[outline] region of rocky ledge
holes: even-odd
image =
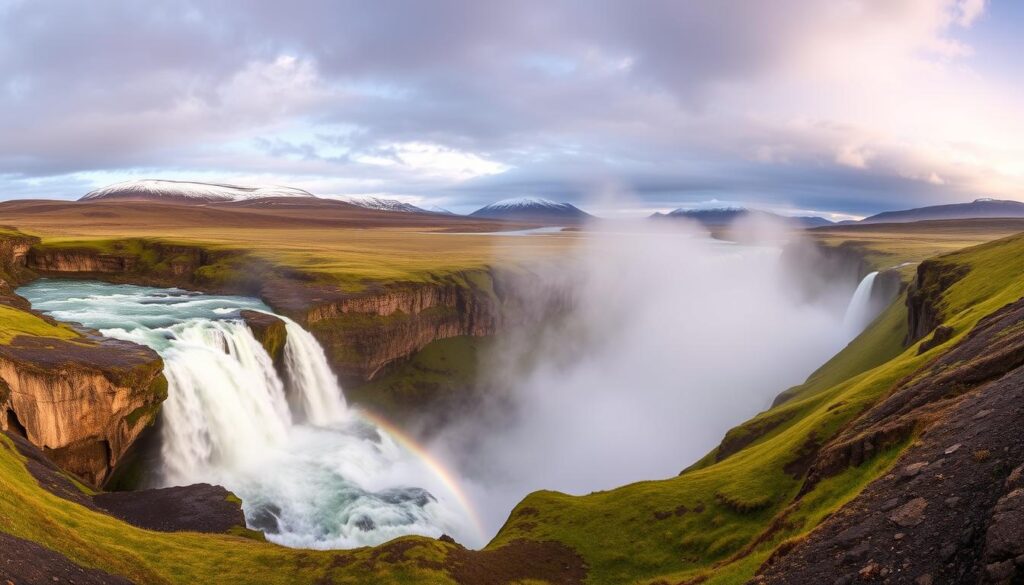
[[[63,468],[95,486],[101,486],[142,431],[154,421],[167,390],[162,361],[156,353],[148,348],[128,342],[97,337],[66,340],[41,337],[17,336],[8,344],[0,345],[0,428],[22,434]]]

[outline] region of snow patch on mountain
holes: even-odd
[[[338,200],[343,201],[361,207],[374,210],[389,211],[412,213],[423,213],[425,210],[412,204],[393,199],[367,195],[346,195],[335,197]]]
[[[483,209],[499,210],[500,209],[534,209],[539,208],[562,209],[569,209],[574,207],[570,204],[557,202],[544,198],[527,196],[514,198],[504,199],[484,207]]]
[[[244,186],[225,184],[184,181],[147,179],[121,182],[91,191],[82,197],[80,201],[111,199],[148,199],[157,200],[162,199],[182,201],[211,202],[234,201],[284,197],[297,198],[316,198],[311,193],[297,188],[282,186]]]
[[[445,208],[436,205],[433,205],[423,208],[423,210],[432,213],[444,215],[457,215],[457,214]]]

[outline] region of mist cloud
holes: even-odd
[[[727,429],[768,407],[775,395],[804,378],[846,343],[848,333],[841,328],[843,303],[805,301],[800,293],[799,276],[778,260],[782,234],[773,225],[740,225],[741,231],[770,245],[737,245],[710,240],[696,230],[673,228],[645,233],[596,233],[586,239],[573,263],[581,270],[567,278],[563,271],[554,271],[526,294],[531,307],[550,300],[551,286],[573,285],[575,304],[567,319],[554,321],[541,333],[530,331],[503,341],[490,357],[484,384],[509,390],[479,411],[461,416],[464,426],[446,431],[434,448],[461,462],[464,480],[475,487],[474,492],[492,530],[496,530],[513,506],[530,490],[553,489],[579,494],[641,480],[671,477],[715,447]],[[845,303],[851,290],[836,291]]]

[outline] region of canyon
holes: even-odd
[[[829,294],[827,281],[842,282],[850,290],[869,273],[878,271],[870,296],[881,316],[860,336],[804,384],[779,394],[772,408],[728,433],[718,448],[675,478],[646,483],[640,496],[632,485],[585,497],[537,491],[517,506],[497,536],[479,556],[447,541],[410,541],[410,551],[438,548],[444,573],[476,575],[490,562],[538,546],[536,553],[574,568],[563,574],[534,557],[520,559],[528,574],[553,582],[615,583],[618,579],[677,575],[676,581],[702,578],[710,561],[723,568],[761,563],[750,570],[756,581],[785,582],[802,570],[822,572],[836,536],[792,548],[784,541],[813,527],[804,519],[827,494],[856,494],[834,488],[852,474],[870,481],[934,420],[930,404],[942,398],[898,390],[902,379],[913,381],[915,372],[960,343],[974,321],[964,321],[969,306],[951,296],[949,290],[974,289],[991,266],[944,256],[908,265],[899,257],[877,259],[869,246],[815,244],[784,252],[783,261],[814,267],[797,289],[808,298]],[[340,283],[235,250],[141,238],[88,241],[54,241],[10,233],[3,236],[4,307],[28,323],[0,349],[0,379],[5,428],[84,483],[100,488],[123,462],[133,443],[152,426],[166,390],[159,357],[139,346],[102,338],[85,328],[55,322],[33,311],[12,289],[43,277],[85,279],[247,295],[259,298],[281,316],[298,321],[316,337],[347,389],[380,381],[412,361],[428,346],[456,338],[490,339],[539,316],[515,292],[529,273],[493,267],[449,271],[418,280]],[[994,533],[993,543],[955,561],[953,570],[995,575],[1007,573],[1003,527],[1016,512],[1012,481],[971,517],[976,534]],[[968,353],[953,353],[928,376],[948,374],[943,388],[970,388],[1014,367],[1015,361],[994,356],[980,379],[960,366],[986,356],[976,353],[997,339],[1013,339],[1016,309],[995,329],[977,335]],[[280,372],[287,336],[284,319],[249,311],[241,316]],[[610,534],[606,543],[636,559],[626,562],[588,544],[598,522],[611,522],[637,544],[620,543]],[[863,557],[850,557],[843,570],[894,571],[900,561],[869,550]],[[887,387],[900,397],[917,395],[926,403],[882,408]],[[973,315],[990,314],[1003,306],[972,291]],[[762,485],[756,498],[737,487],[772,479],[777,470],[785,470],[785,483]],[[904,506],[898,480],[883,503],[857,502],[872,514],[895,497]],[[666,546],[685,555],[652,564],[645,555],[661,555]],[[575,299],[555,296],[550,310],[569,307]],[[61,371],[62,380],[39,378],[39,369]],[[946,575],[947,568],[921,566],[919,574]],[[720,538],[725,529],[738,535],[718,545],[702,536]],[[649,540],[654,521],[657,533],[672,535],[663,543]],[[884,337],[884,350],[864,351],[866,345]],[[1002,430],[1015,419],[990,418]],[[70,401],[66,407],[52,409],[53,398]],[[766,449],[784,440],[783,455]],[[39,408],[51,409],[50,420],[42,420]],[[935,498],[926,494],[925,518]],[[394,551],[394,563],[407,558]]]
[[[332,367],[344,385],[358,388],[435,341],[462,336],[491,336],[521,312],[507,292],[516,278],[514,273],[488,269],[453,272],[429,282],[386,284],[351,292],[240,254],[138,239],[118,240],[100,245],[45,245],[35,238],[18,234],[0,237],[0,262],[4,275],[0,289],[8,291],[1,301],[29,313],[28,303],[13,293],[13,288],[41,277],[87,279],[118,283],[131,283],[259,297],[278,313],[293,318],[312,333],[323,346]],[[0,349],[0,407],[7,414],[0,424],[23,433],[63,467],[93,486],[102,486],[142,431],[151,425],[167,392],[160,357],[150,350],[127,342],[106,339],[79,326],[73,341],[20,336]],[[283,360],[284,335],[283,323],[262,313],[246,312],[243,317],[280,367]]]

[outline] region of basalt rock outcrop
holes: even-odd
[[[25,258],[25,268],[37,276],[89,278],[111,282],[158,286],[184,287],[213,292],[240,294],[258,294],[265,275],[266,265],[233,251],[212,251],[199,247],[173,244],[142,239],[128,239],[95,245],[64,245],[54,246],[39,244],[32,246]]]
[[[5,414],[0,419],[0,428],[22,434],[63,468],[95,486],[101,485],[144,429],[154,421],[167,390],[160,357],[149,348],[123,341],[94,337],[66,340],[18,335],[8,344],[0,344],[0,410]]]
[[[907,297],[908,319],[908,329],[905,344],[909,345],[923,338],[934,330],[943,320],[942,294],[948,288],[966,275],[969,268],[963,265],[948,263],[938,259],[922,261],[918,266],[916,276],[909,288]]]
[[[24,308],[28,307],[28,302],[14,293],[14,288],[20,283],[33,278],[31,272],[26,268],[27,256],[32,246],[38,243],[38,238],[16,234],[0,236],[0,304]]]

